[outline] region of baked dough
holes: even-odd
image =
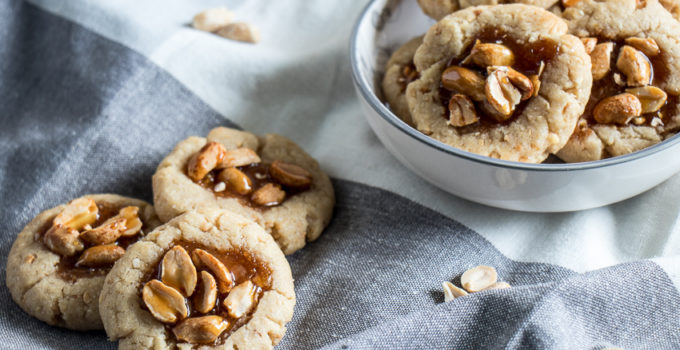
[[[417,48],[422,44],[423,35],[410,40],[398,48],[392,55],[386,64],[385,75],[382,82],[382,87],[385,99],[388,104],[391,111],[398,117],[409,125],[413,126],[412,120],[405,95],[405,89],[408,82],[404,76],[403,71],[405,67],[413,68],[414,73],[413,58]]]
[[[458,10],[473,6],[518,3],[536,6],[543,8],[548,8],[558,3],[558,0],[476,0],[418,0],[418,4],[426,15],[434,19],[439,20],[448,15]],[[669,2],[673,0],[665,0]]]

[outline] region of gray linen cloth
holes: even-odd
[[[663,269],[651,261],[632,262],[581,274],[556,265],[519,262],[506,257],[480,235],[453,220],[394,193],[355,182],[334,179],[337,201],[334,219],[320,239],[288,258],[295,278],[297,301],[294,317],[279,348],[286,349],[477,349],[599,349],[614,346],[630,349],[680,349],[680,295]],[[207,106],[170,75],[130,49],[102,37],[78,25],[21,2],[0,2],[0,169],[0,280],[5,281],[6,257],[16,234],[39,212],[83,194],[110,192],[152,200],[150,178],[159,162],[179,140],[191,135],[202,135],[217,125],[235,126]],[[5,285],[0,288],[0,349],[96,349],[115,348],[103,332],[76,332],[51,327],[28,316],[12,300]],[[465,269],[480,264],[496,266],[501,279],[513,285],[511,289],[482,292],[444,304],[440,281],[456,281]]]

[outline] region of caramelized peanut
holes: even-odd
[[[108,219],[98,227],[85,231],[80,234],[80,238],[85,241],[92,244],[99,245],[112,243],[116,241],[126,229],[126,218],[115,216]]]
[[[125,251],[122,247],[114,245],[98,245],[89,248],[84,251],[75,265],[78,267],[99,267],[110,266],[124,255]]]
[[[632,37],[625,39],[625,43],[639,50],[647,56],[650,57],[656,56],[660,53],[660,49],[656,41],[652,38],[645,38]]]
[[[297,188],[307,188],[311,185],[312,179],[312,174],[305,169],[297,165],[284,162],[276,159],[270,166],[270,173],[274,179],[275,179],[285,186]]]
[[[193,317],[186,319],[172,329],[174,334],[178,340],[195,344],[204,344],[213,343],[221,333],[225,331],[229,326],[229,322],[224,317],[211,315],[212,316]]]
[[[478,72],[465,68],[457,66],[448,67],[442,74],[441,79],[442,85],[447,89],[459,93],[467,94],[473,101],[482,101],[486,99],[484,90],[485,82],[483,76]]]
[[[489,66],[513,66],[515,58],[513,52],[507,47],[501,44],[489,43],[483,43],[479,40],[477,40],[474,45],[468,57],[462,63],[466,64],[470,61],[480,67],[485,68]]]
[[[73,256],[84,249],[84,245],[79,238],[79,232],[71,227],[62,225],[53,225],[45,234],[43,238],[44,244],[52,251],[62,256],[67,256],[65,257]]]
[[[191,296],[193,293],[197,283],[197,274],[196,269],[189,255],[183,247],[179,246],[175,246],[165,254],[162,261],[161,281],[167,285],[180,291],[185,296]]]
[[[656,87],[652,86],[643,86],[645,87],[632,88],[626,89],[626,92],[634,95],[640,100],[641,106],[641,114],[652,113],[656,112],[662,108],[666,102],[667,98],[667,94],[662,90]]]
[[[221,261],[208,252],[202,249],[195,249],[192,254],[192,260],[196,266],[205,266],[216,277],[218,285],[218,289],[220,293],[225,293],[230,291],[234,284],[234,280],[231,273]]]
[[[449,102],[449,119],[448,124],[455,127],[460,127],[476,123],[479,120],[473,103],[468,96],[460,94],[454,94]]]
[[[643,53],[628,45],[624,45],[620,51],[616,64],[617,68],[627,76],[627,85],[632,86],[644,86],[651,83],[651,65],[649,60]]]
[[[78,231],[87,225],[91,225],[95,223],[98,217],[98,208],[94,200],[87,198],[78,198],[73,200],[67,204],[63,211],[56,216],[53,221],[53,225],[58,225],[67,226]]]
[[[229,316],[236,318],[240,318],[249,312],[255,304],[255,286],[249,279],[233,288],[223,303],[226,308],[227,308]]]
[[[608,97],[600,101],[595,107],[593,111],[593,117],[597,122],[605,124],[615,124],[624,125],[630,122],[631,119],[641,115],[642,107],[639,99],[635,95],[628,93],[623,93],[615,96]]]
[[[190,158],[187,167],[187,175],[194,181],[198,181],[204,178],[208,173],[219,165],[222,161],[226,151],[220,143],[214,142],[209,142],[202,147],[200,151]]]
[[[193,302],[194,308],[199,312],[206,314],[215,307],[217,298],[217,286],[215,278],[207,271],[201,271],[200,278],[200,282],[197,286],[197,289],[193,297]]]
[[[218,173],[218,180],[226,184],[231,189],[237,193],[242,195],[246,195],[252,191],[252,183],[249,177],[245,173],[240,170],[236,168],[226,168]]]
[[[615,45],[611,42],[604,42],[596,45],[590,54],[592,65],[592,75],[594,80],[599,80],[605,77],[610,70],[611,56]]]
[[[280,204],[285,199],[286,193],[280,187],[280,186],[272,183],[268,183],[261,187],[252,194],[251,199],[255,204],[262,206],[274,206]]]

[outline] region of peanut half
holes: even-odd
[[[255,293],[256,291],[255,286],[249,279],[233,288],[223,302],[224,306],[227,308],[229,316],[236,318],[240,318],[250,311],[255,302]]]
[[[112,265],[125,254],[125,249],[119,246],[108,244],[110,245],[98,245],[86,249],[80,257],[76,264],[77,267],[103,267]]]
[[[467,270],[462,274],[461,279],[461,284],[466,291],[471,292],[477,292],[482,290],[492,285],[497,282],[497,274],[496,270],[492,267],[488,266],[480,265]]]
[[[656,56],[660,53],[660,49],[656,41],[652,38],[646,38],[630,37],[625,39],[625,43],[639,50],[647,56],[650,57]]]
[[[94,200],[87,198],[80,198],[73,200],[67,204],[63,211],[56,216],[53,221],[53,225],[60,225],[67,226],[76,230],[80,230],[87,225],[91,225],[95,223],[98,217],[98,208]]]
[[[515,59],[513,52],[507,47],[501,44],[489,43],[483,43],[479,40],[477,40],[470,52],[469,56],[463,60],[462,64],[468,64],[470,61],[480,67],[485,68],[489,66],[513,66]]]
[[[514,87],[508,78],[507,72],[503,70],[496,70],[488,75],[485,87],[485,91],[487,99],[490,104],[498,113],[493,116],[502,121],[507,120],[512,114],[516,106],[521,100],[522,95],[519,90]]]
[[[623,93],[618,95],[608,97],[598,102],[593,111],[593,117],[598,123],[611,124],[615,123],[616,124],[624,125],[630,122],[633,118],[641,115],[642,109],[640,100],[634,95],[630,93]]]
[[[632,88],[626,89],[626,92],[634,95],[640,100],[641,106],[641,114],[652,113],[656,112],[662,108],[666,102],[667,98],[667,94],[662,90],[654,86],[646,86],[642,87]]]
[[[179,246],[175,246],[164,255],[162,262],[161,281],[167,285],[180,291],[185,296],[191,296],[193,293],[197,283],[197,274],[196,269],[189,255],[183,247]]]
[[[139,207],[133,206],[128,206],[120,209],[118,216],[126,219],[125,227],[126,225],[126,231],[122,232],[122,236],[128,237],[133,236],[139,232],[143,226],[142,222],[138,215],[139,211]]]
[[[215,277],[217,281],[218,288],[220,293],[225,293],[230,291],[234,284],[233,276],[223,263],[210,253],[202,249],[195,249],[192,254],[192,260],[196,266],[204,266],[209,270],[210,270]]]
[[[261,161],[260,157],[254,150],[247,148],[243,147],[243,148],[234,149],[225,152],[224,156],[218,168],[226,168],[244,166],[255,163],[260,163]]]
[[[457,66],[448,67],[442,74],[441,79],[442,85],[447,89],[459,93],[463,93],[469,96],[472,100],[480,102],[486,100],[485,91],[485,82],[483,76],[478,72],[465,68]]]
[[[84,244],[80,239],[78,230],[70,227],[59,224],[60,225],[54,225],[47,231],[43,237],[44,244],[52,251],[62,256],[68,257],[75,255],[84,249]]]
[[[449,119],[448,124],[455,127],[460,127],[476,123],[479,120],[473,103],[468,96],[460,94],[454,94],[449,101]]]
[[[627,86],[644,86],[651,83],[651,64],[648,58],[640,51],[628,45],[624,45],[620,51],[616,64],[616,67],[627,76]]]
[[[218,180],[222,182],[237,193],[243,195],[249,194],[252,190],[252,182],[248,176],[243,172],[236,168],[231,167],[223,170],[218,174]]]
[[[160,321],[166,323],[172,323],[185,318],[188,314],[188,310],[186,306],[184,298],[179,291],[166,285],[160,281],[156,280],[151,280],[143,286],[142,297],[145,304],[154,317]]]
[[[194,181],[198,181],[202,179],[211,171],[219,165],[222,161],[226,151],[220,143],[214,142],[209,142],[201,148],[195,155],[190,158],[187,167],[187,175]]]
[[[446,281],[442,283],[442,285],[444,292],[445,300],[443,301],[448,302],[453,300],[456,298],[468,295],[468,293],[464,290],[452,284],[451,282]]]
[[[174,334],[178,340],[196,344],[202,344],[213,343],[221,333],[225,331],[229,326],[229,322],[224,317],[211,315],[212,316],[193,317],[186,319],[172,329]]]
[[[262,206],[274,206],[280,204],[285,199],[286,193],[281,189],[279,185],[271,183],[267,183],[267,184],[261,187],[252,194],[251,199],[255,204]]]
[[[248,23],[242,22],[237,23],[232,23],[225,26],[219,29],[216,34],[225,38],[238,41],[250,43],[255,43],[259,42],[260,38],[260,33],[259,29],[252,25]]]
[[[605,77],[610,70],[611,56],[615,45],[611,42],[604,42],[596,45],[590,54],[592,65],[592,75],[594,80],[599,80]]]
[[[200,282],[197,286],[197,289],[192,299],[195,310],[201,313],[207,313],[215,307],[217,298],[217,286],[215,278],[207,271],[201,271],[200,278]]]
[[[312,181],[312,174],[305,169],[297,165],[284,162],[276,159],[270,166],[270,172],[273,178],[285,186],[297,188],[306,188],[310,186]]]
[[[97,245],[113,243],[119,238],[126,229],[126,218],[115,216],[108,219],[98,227],[85,231],[80,234],[81,239],[89,243]]]

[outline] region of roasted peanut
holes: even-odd
[[[562,0],[561,2],[564,7],[568,7],[573,6],[579,3],[582,0]]]
[[[582,42],[585,48],[585,50],[587,54],[591,54],[597,44],[598,38],[586,37],[580,39]]]
[[[242,22],[237,23],[232,23],[225,26],[217,31],[216,34],[225,38],[238,41],[252,43],[257,43],[260,39],[260,34],[259,29],[252,25],[248,23]]]
[[[521,100],[521,94],[519,90],[515,88],[509,80],[506,71],[502,70],[495,70],[487,78],[485,88],[486,97],[491,106],[496,110],[501,117],[505,120],[511,116],[515,107]]]
[[[441,81],[442,85],[447,89],[455,92],[465,94],[475,101],[481,101],[485,100],[484,87],[485,84],[483,76],[478,72],[465,68],[457,66],[448,67],[442,74]]]
[[[652,57],[657,55],[660,53],[660,49],[656,41],[652,38],[646,38],[630,37],[625,39],[625,43],[639,50],[648,57]]]
[[[262,206],[274,206],[282,203],[285,198],[286,194],[280,187],[278,184],[268,183],[261,187],[252,194],[251,199],[255,204]]]
[[[193,317],[186,319],[172,329],[174,334],[178,340],[195,344],[204,344],[213,343],[221,333],[228,328],[229,324],[228,320],[220,316],[210,315],[212,316]]]
[[[75,229],[68,226],[60,225],[53,225],[45,234],[43,238],[44,244],[52,251],[60,255],[68,257],[76,254],[83,250],[84,246],[82,242],[79,238],[79,232]]]
[[[475,123],[479,120],[473,103],[467,95],[458,94],[454,94],[449,102],[449,119],[448,124],[455,127],[461,127]]]
[[[521,73],[509,67],[508,67],[507,71],[507,75],[510,82],[520,91],[522,95],[521,100],[526,100],[532,97],[534,93],[534,86],[531,80],[527,77]]]
[[[185,296],[191,296],[193,293],[197,283],[197,272],[191,258],[184,248],[180,246],[175,246],[167,252],[166,252],[162,260],[161,282],[180,291]]]
[[[254,150],[247,148],[243,147],[243,148],[234,149],[226,151],[222,161],[218,168],[239,167],[262,162],[259,156]]]
[[[195,309],[203,314],[207,313],[215,307],[217,298],[217,286],[215,278],[207,271],[201,271],[200,277],[200,281],[198,284],[192,300]]]
[[[195,249],[192,254],[192,260],[197,267],[203,266],[210,270],[217,280],[218,289],[220,293],[225,293],[230,291],[234,284],[234,280],[231,273],[222,262],[213,255],[202,249]]]
[[[227,25],[232,21],[234,14],[230,11],[225,8],[215,8],[206,10],[195,15],[193,19],[193,27],[196,29],[209,32],[213,32]]]
[[[616,64],[617,68],[627,76],[627,86],[644,86],[651,83],[651,65],[649,60],[643,53],[628,45],[624,45],[620,51]]]
[[[249,279],[233,288],[223,302],[224,306],[227,308],[229,316],[236,318],[240,318],[249,312],[255,304],[255,293],[256,291],[255,286]]]
[[[445,302],[449,302],[455,299],[456,298],[468,295],[468,293],[464,290],[452,284],[451,282],[446,281],[442,283],[443,291],[444,289]]]
[[[90,230],[86,230],[80,234],[80,238],[85,241],[92,244],[97,245],[107,244],[115,242],[122,234],[126,229],[126,219],[118,216],[114,216],[103,223],[99,226]]]
[[[486,288],[496,283],[497,279],[497,274],[496,270],[492,267],[488,266],[480,265],[467,270],[461,276],[461,284],[466,291],[471,292],[477,292]]]
[[[76,263],[76,266],[81,267],[99,267],[110,266],[124,255],[125,251],[122,247],[114,245],[98,245],[89,248],[84,251]]]
[[[593,117],[597,122],[605,124],[616,124],[625,125],[633,118],[641,115],[642,107],[639,99],[635,95],[628,93],[623,93],[615,96],[608,97],[598,102],[593,111]]]
[[[610,70],[611,60],[611,56],[615,45],[611,42],[604,42],[596,45],[590,54],[592,65],[592,75],[594,80],[599,80],[605,77]]]
[[[236,168],[226,168],[218,173],[218,180],[226,184],[231,189],[235,192],[242,195],[246,195],[252,191],[252,181],[245,173],[240,170]]]
[[[198,153],[191,157],[187,166],[187,175],[194,181],[199,181],[222,162],[226,151],[220,143],[214,142],[209,142],[201,148]]]
[[[126,230],[121,235],[126,237],[133,236],[139,232],[143,226],[142,222],[138,215],[139,207],[133,206],[130,206],[120,209],[118,216],[126,219],[126,224],[125,222]]]
[[[142,293],[142,297],[145,304],[154,317],[160,321],[166,323],[173,323],[179,320],[186,318],[188,314],[188,310],[185,303],[185,300],[181,293],[175,289],[166,285],[158,280],[151,280],[144,285]]]
[[[85,226],[94,224],[98,217],[98,208],[94,200],[87,198],[78,198],[68,203],[62,212],[57,215],[53,220],[53,224],[67,226],[76,230],[80,230]]]
[[[515,58],[513,52],[507,47],[501,44],[489,43],[483,43],[479,40],[477,40],[474,45],[469,55],[462,63],[467,65],[470,61],[480,67],[485,68],[489,66],[513,66]]]
[[[272,177],[285,186],[297,188],[307,188],[311,185],[312,179],[312,174],[304,168],[294,164],[284,162],[276,159],[271,165],[269,170]]]
[[[636,96],[640,100],[641,106],[641,114],[652,113],[656,112],[663,107],[666,102],[667,98],[667,94],[662,90],[652,85],[642,87],[625,89],[627,90],[625,91]]]
[[[495,283],[483,289],[483,290],[487,290],[506,289],[512,287],[506,282],[498,281],[500,282],[495,282]]]

